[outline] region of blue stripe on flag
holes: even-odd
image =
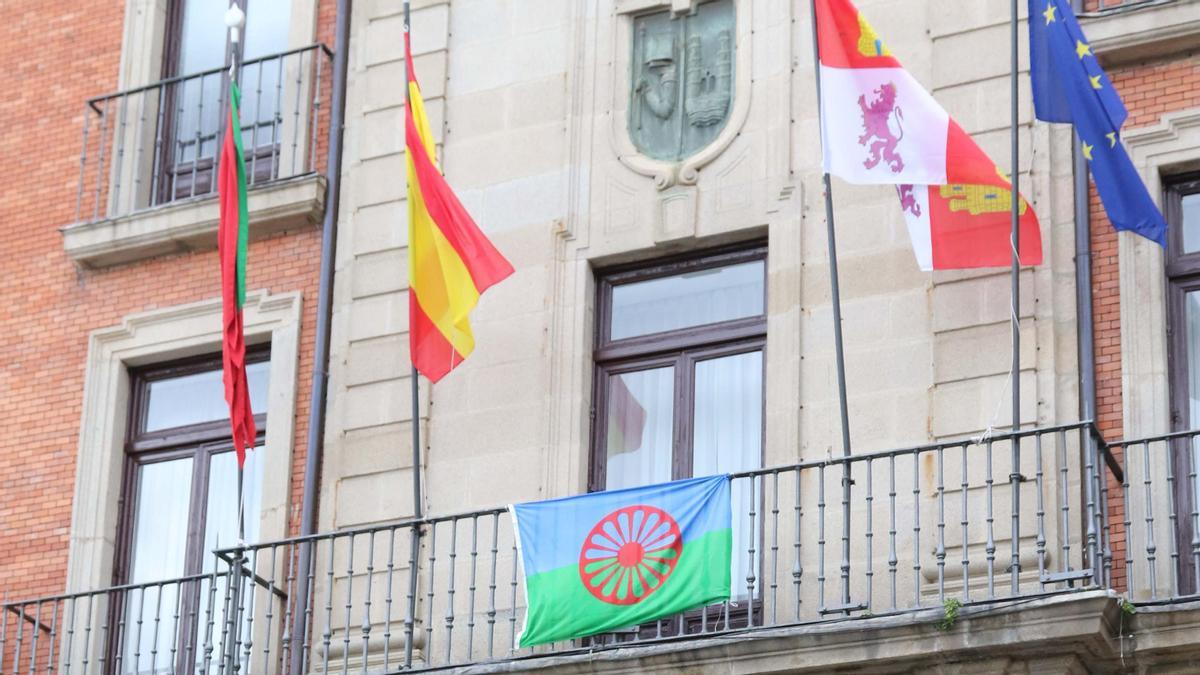
[[[731,527],[730,494],[730,480],[728,475],[717,475],[633,488],[593,493],[551,500],[518,504],[511,507],[516,519],[525,575],[528,577],[568,565],[577,565],[585,538],[593,526],[615,510],[628,506],[639,505],[655,506],[667,512],[679,523],[683,542],[687,542],[708,532]]]

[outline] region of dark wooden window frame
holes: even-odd
[[[208,137],[201,136],[195,152],[195,158],[192,162],[175,161],[177,141],[175,134],[176,123],[175,114],[165,114],[163,118],[163,128],[161,136],[164,140],[162,158],[156,172],[156,203],[165,203],[194,196],[209,195],[214,189],[216,158],[220,153],[224,122],[220,123],[216,133],[214,157],[202,159],[200,152]],[[183,25],[187,2],[200,2],[209,0],[170,0],[164,30],[164,54],[161,76],[163,80],[192,74],[178,72],[181,58]],[[245,149],[247,164],[253,168],[247,178],[250,183],[262,182],[274,178],[279,158],[278,147],[261,146]],[[177,98],[183,95],[182,84],[168,85],[163,99],[168,111],[175,112]],[[228,90],[228,73],[221,74],[217,99],[222,109],[222,121],[226,116],[227,102],[224,92]],[[243,60],[245,40],[238,43],[238,62]],[[226,33],[225,49],[227,67],[231,44]],[[248,4],[254,0],[240,0],[241,8],[248,14]],[[253,128],[242,120],[243,130]]]
[[[717,358],[755,352],[763,353],[764,376],[766,365],[767,302],[766,241],[755,242],[645,263],[627,265],[598,272],[591,441],[589,453],[588,491],[604,490],[606,483],[607,386],[608,376],[656,367],[673,366],[675,379],[673,424],[672,479],[691,477],[693,467],[694,372],[697,363]],[[614,286],[755,261],[764,262],[762,315],[615,340],[610,339],[612,322],[612,294]],[[721,604],[693,610],[671,620],[661,620],[624,631],[588,638],[596,644],[604,644],[611,640],[621,641],[623,636],[645,639],[747,627],[751,622],[746,604],[721,610]],[[762,604],[755,602],[753,623],[760,625]],[[757,549],[762,550],[763,532],[759,531]],[[759,462],[764,461],[765,441],[760,448]],[[767,378],[763,377],[763,404]],[[764,440],[766,414],[762,420]],[[760,588],[754,591],[761,598]]]
[[[1171,427],[1173,431],[1187,430],[1200,424],[1200,420],[1190,420],[1188,371],[1186,293],[1200,290],[1200,251],[1184,254],[1182,237],[1183,221],[1182,200],[1184,196],[1200,194],[1200,173],[1189,173],[1167,179],[1164,193],[1165,215],[1169,225],[1166,255],[1166,286],[1169,388]],[[1190,439],[1183,438],[1169,443],[1170,460],[1178,486],[1173,497],[1177,513],[1190,514],[1196,496],[1187,478],[1191,470],[1189,458],[1192,452]],[[1180,554],[1178,562],[1181,595],[1200,591],[1194,587],[1193,556]],[[1175,534],[1179,551],[1190,551],[1193,525],[1191,517],[1178,518]]]
[[[131,402],[128,412],[116,550],[114,558],[113,584],[117,586],[127,583],[132,554],[139,468],[148,464],[187,457],[193,458],[188,531],[186,543],[184,576],[202,573],[204,558],[203,543],[210,462],[213,455],[234,450],[229,435],[228,420],[219,420],[144,433],[149,405],[149,384],[155,381],[222,368],[220,354],[200,356],[171,363],[130,370]],[[204,581],[189,581],[179,585],[179,617],[176,629],[181,637],[196,634],[199,607],[202,603]],[[141,601],[145,594],[131,590],[116,592],[110,600],[108,611],[108,625],[120,627],[128,602]],[[117,629],[106,646],[109,663],[119,663],[124,645],[129,636]],[[193,670],[196,653],[182,650],[175,656],[177,673]],[[247,363],[267,362],[270,357],[269,345],[248,348]],[[259,443],[265,438],[266,414],[255,415]]]
[[[592,439],[589,457],[589,491],[602,490],[606,484],[605,457],[607,401],[607,376],[659,366],[675,366],[675,395],[672,473],[673,480],[691,476],[692,431],[690,421],[694,411],[694,365],[701,361],[755,351],[766,351],[766,273],[763,280],[763,315],[611,341],[612,288],[623,284],[679,275],[683,273],[756,261],[766,261],[767,251],[764,241],[754,244],[659,261],[649,265],[626,266],[598,273],[596,338],[592,417]]]
[[[134,498],[137,493],[138,468],[144,465],[186,457],[194,457],[185,566],[184,574],[196,574],[202,571],[204,558],[203,539],[209,461],[213,455],[232,451],[228,420],[224,419],[144,433],[149,401],[149,384],[155,381],[198,373],[221,368],[221,355],[206,355],[162,366],[155,366],[133,370],[130,374],[132,396],[127,426],[120,512],[113,583],[119,585],[127,582],[132,555],[134,519],[136,512]],[[269,347],[249,348],[247,355],[247,364],[270,360]],[[265,438],[266,413],[255,415],[259,443]]]

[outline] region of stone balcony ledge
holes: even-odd
[[[215,249],[219,212],[217,195],[211,194],[122,215],[71,224],[61,229],[64,247],[69,258],[86,268],[103,268],[168,254]],[[315,173],[253,186],[248,193],[251,241],[280,231],[315,225],[321,222],[325,207],[326,179]]]
[[[689,638],[634,646],[489,663],[457,670],[468,674],[531,671],[561,673],[687,672],[692,673],[824,673],[828,672],[1073,673],[1186,668],[1200,657],[1200,603],[1183,603],[1155,608],[1140,608],[1133,615],[1122,613],[1120,598],[1113,592],[1098,590],[1002,602],[974,604],[960,608],[958,620],[946,630],[937,627],[945,615],[940,606],[913,613],[783,627],[737,631],[707,638]]]

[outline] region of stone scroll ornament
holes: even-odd
[[[632,75],[630,85],[629,130],[631,140],[640,153],[653,159],[672,162],[681,161],[713,142],[724,128],[731,110],[734,80],[734,12],[731,0],[699,4],[694,12],[680,16],[664,11],[639,17],[634,20]]]

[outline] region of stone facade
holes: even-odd
[[[412,0],[412,53],[446,176],[470,212],[517,271],[485,295],[471,318],[478,346],[467,361],[435,386],[421,380],[417,420],[412,418],[403,129],[404,69],[402,0],[353,2],[324,447],[318,501],[318,531],[333,532],[413,517],[411,484],[419,471],[425,514],[445,515],[585,492],[589,481],[598,270],[750,241],[767,243],[764,467],[819,460],[841,453],[810,14],[805,2],[733,0],[732,94],[723,126],[707,146],[675,163],[641,156],[628,136],[632,25],[646,12],[690,13],[699,0]],[[129,367],[219,347],[197,323],[211,316],[219,288],[210,201],[79,225],[71,217],[80,105],[92,95],[153,80],[138,50],[159,53],[153,27],[165,16],[166,0],[74,4],[47,0],[36,9],[0,6],[0,22],[9,32],[11,137],[5,209],[13,223],[0,237],[9,262],[0,280],[9,328],[0,342],[4,437],[0,442],[0,524],[0,593],[22,598],[107,584],[115,546],[116,470]],[[920,273],[892,189],[833,182],[851,436],[857,454],[985,435],[1011,425],[1009,391],[1019,385],[1023,427],[1049,427],[1079,420],[1072,153],[1070,128],[1034,122],[1026,56],[1021,54],[1019,184],[1041,219],[1045,264],[1021,270],[1017,306],[1010,301],[1008,269]],[[880,672],[1082,672],[1139,669],[1184,672],[1197,658],[1195,606],[1126,615],[1112,592],[1041,600],[1029,607],[972,606],[960,624],[938,631],[934,583],[963,584],[959,555],[978,595],[985,534],[964,525],[935,553],[916,532],[900,588],[924,613],[864,619],[852,632],[837,624],[777,628],[745,640],[724,638],[608,651],[594,663],[579,655],[484,665],[480,670],[822,672],[834,668]],[[289,423],[270,428],[266,451],[283,455],[265,522],[274,539],[297,533],[302,497],[325,179],[315,176],[253,192],[255,224],[282,213],[256,231],[249,266],[255,335],[295,347],[291,391],[275,400]],[[1155,195],[1163,176],[1200,162],[1200,63],[1194,53],[1200,3],[1181,0],[1086,18],[1085,25],[1131,112],[1125,140]],[[1009,168],[1009,4],[952,0],[860,0],[890,50],[1002,167]],[[1111,438],[1168,432],[1161,255],[1149,245],[1112,232],[1093,193],[1091,203],[1099,428]],[[983,471],[954,455],[948,467],[965,485],[933,486],[933,463],[904,465],[892,474],[917,521],[934,523],[941,503],[980,493]],[[335,1],[311,0],[292,42],[332,42]],[[1062,473],[1048,469],[1044,492],[1082,503],[1078,446],[1063,447]],[[1042,467],[1027,453],[1011,471],[1023,477],[996,504],[1033,503]],[[799,569],[817,569],[816,548],[796,548],[796,602],[816,606],[813,585],[800,590]],[[1051,517],[1045,531],[1056,567],[1059,543],[1083,547],[1071,526]],[[313,597],[349,596],[356,572],[315,580]],[[37,65],[23,57],[35,21],[53,33]],[[1010,377],[1010,315],[1020,316],[1022,348],[1017,382]],[[155,235],[133,253],[113,242],[117,230]],[[857,570],[880,552],[857,538],[848,554]],[[328,111],[314,119],[315,156],[324,157]],[[1146,511],[1126,514],[1111,482],[1110,517],[1143,519]],[[1126,552],[1126,532],[1121,527],[1111,543],[1116,561]],[[391,603],[381,623],[398,631],[403,619]],[[414,467],[410,437],[419,424],[421,463]],[[1022,557],[1022,581],[1033,582],[1038,563]],[[855,523],[871,516],[870,502],[853,506]],[[1146,498],[1165,514],[1169,495]],[[108,490],[86,483],[103,475]],[[993,542],[1006,555],[1011,538]]]

